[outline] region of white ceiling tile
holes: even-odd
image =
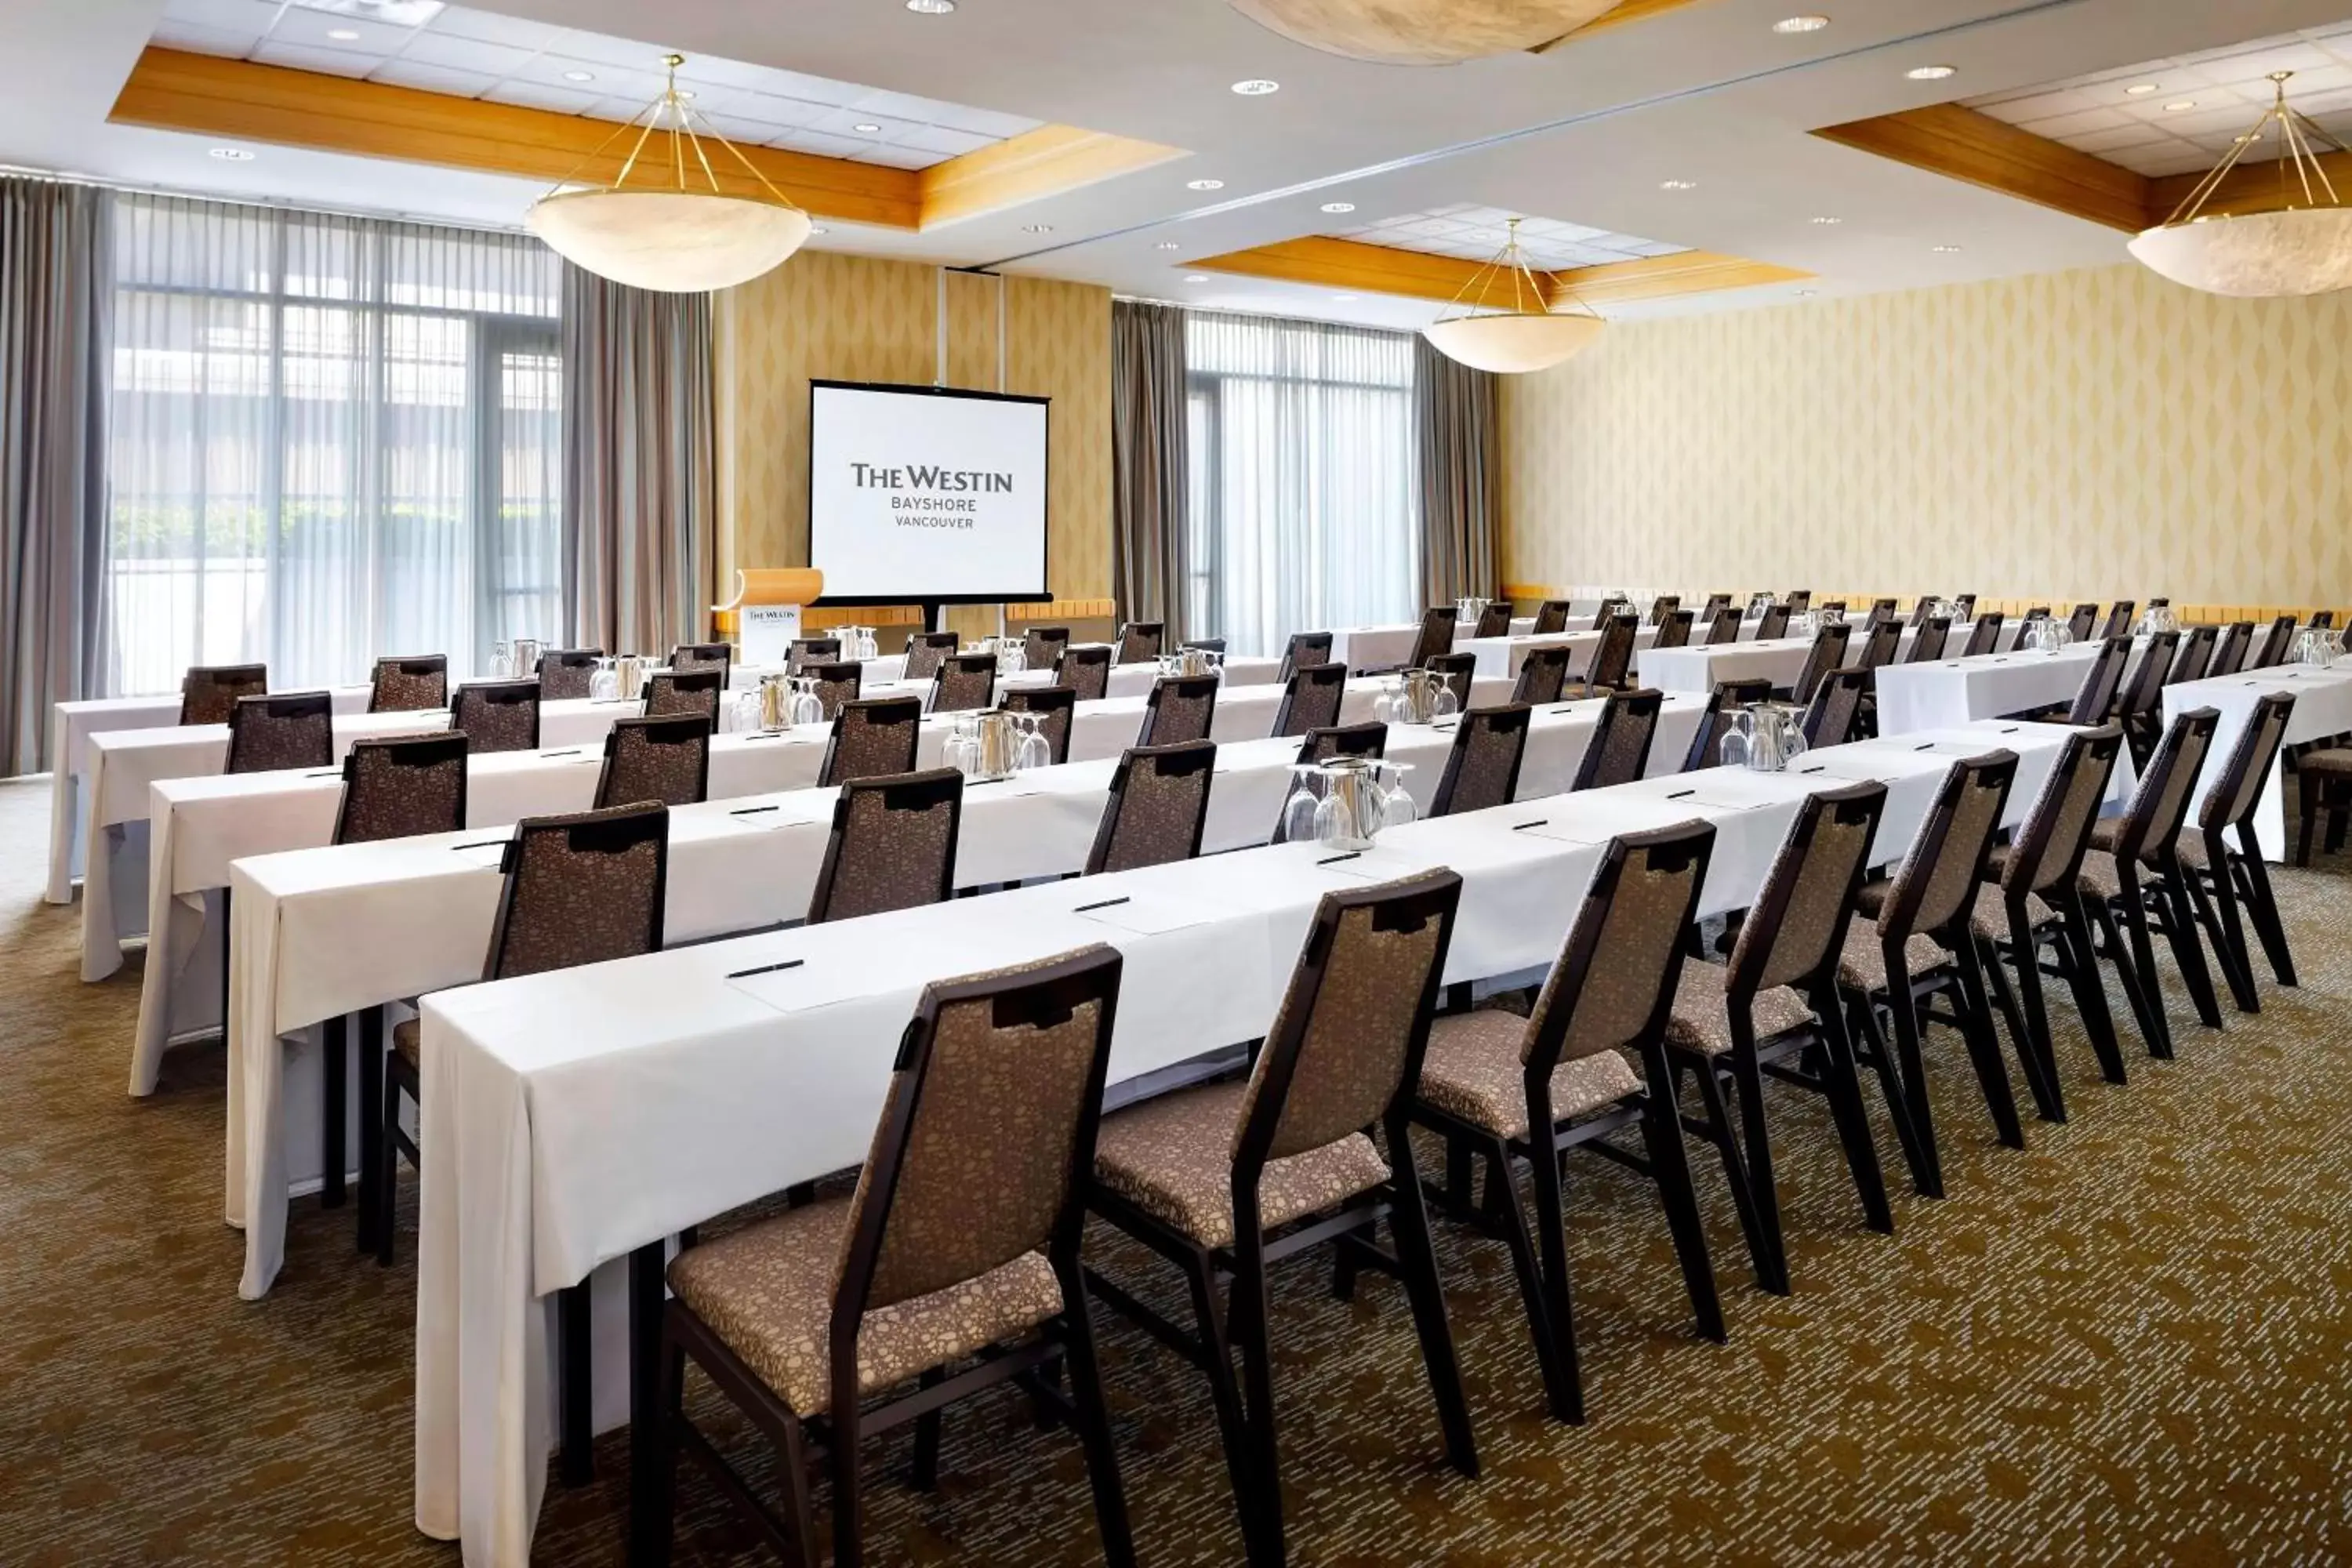
[[[2071,115],[2101,108],[2111,100],[2108,96],[2094,89],[2082,88],[2069,88],[2054,91],[2039,92],[2009,100],[2000,104],[1995,117],[2012,123],[2024,123]]]
[[[961,105],[938,104],[927,117],[930,123],[951,130],[980,135],[994,140],[1004,140],[1036,129],[1044,122],[1014,115]]]
[[[922,151],[946,157],[959,156],[994,144],[997,139],[949,129],[934,125],[927,125],[896,140],[893,145]]]
[[[166,19],[154,32],[151,40],[155,45],[185,51],[243,59],[260,41],[256,36],[245,33],[234,33]]]
[[[830,135],[806,129],[795,129],[778,137],[768,144],[822,156],[846,157],[870,148],[874,143],[855,138]]]
[[[2144,121],[2133,121],[2120,128],[2079,134],[2066,139],[2066,144],[2078,151],[2101,155],[2127,148],[2147,146],[2170,141],[2171,137],[2160,128]]]
[[[2164,123],[2166,129],[2178,135],[2197,140],[2218,132],[2231,137],[2252,129],[2260,112],[2242,105],[2231,105],[2168,116]]]
[[[598,97],[585,113],[594,118],[625,122],[642,119],[647,114],[651,102],[650,98],[616,95]],[[668,115],[662,118],[667,121]]]
[[[2308,98],[2299,95],[2291,100],[2291,104],[2310,118],[2321,119],[2352,107],[2352,88],[2313,94]]]
[[[662,76],[664,57],[672,52],[679,52],[659,43],[621,39],[587,32],[565,28],[540,47],[551,53],[581,61],[630,69]]]
[[[693,128],[698,133],[706,134],[713,132],[738,145],[763,145],[790,128],[779,125],[742,120],[729,115],[701,114],[695,117]]]
[[[427,32],[477,39],[534,50],[543,48],[563,30],[548,24],[451,5],[429,23]]]
[[[585,88],[602,98],[624,98],[635,100],[641,107],[662,93],[668,82],[663,73],[642,71],[549,52],[535,55],[511,73],[516,79]],[[572,73],[585,74],[593,79],[585,83],[571,81]]]
[[[530,62],[534,51],[522,47],[444,35],[427,27],[415,32],[401,53],[402,59],[423,65],[483,73],[500,78],[512,74]]]
[[[411,39],[415,28],[392,26],[352,16],[288,6],[270,33],[271,42],[383,56],[394,54]],[[342,32],[358,36],[349,38],[330,37]]]
[[[2225,58],[2290,44],[2295,41],[2291,36],[2280,35],[2245,40],[2235,44],[2206,50],[2190,52],[2178,57],[2182,63],[2190,64]]]
[[[353,78],[364,77],[381,63],[382,56],[281,44],[265,40],[250,57],[258,62],[327,74]]]
[[[893,145],[874,145],[866,148],[853,155],[854,161],[906,169],[924,168],[944,161],[944,155],[910,147]]]
[[[2211,153],[2194,147],[2185,147],[2177,154],[2164,150],[2137,150],[2116,155],[2116,160],[2142,174],[2156,177],[2205,172],[2216,161]]]
[[[2053,117],[2018,121],[2021,128],[2032,133],[2053,140],[2064,141],[2082,133],[2113,130],[2136,123],[2133,119],[2116,108],[2099,107]]]
[[[267,35],[277,19],[280,6],[273,0],[171,0],[163,16],[165,20],[260,37]]]
[[[577,115],[586,113],[598,100],[597,95],[591,91],[512,79],[496,84],[482,95],[487,100]]]
[[[876,142],[890,142],[905,136],[919,127],[919,122],[903,120],[854,108],[844,107],[832,110],[813,123],[813,129],[830,134],[858,137]],[[875,127],[871,130],[859,129],[867,126]]]
[[[383,62],[368,79],[373,81],[466,98],[478,98],[498,84],[498,78],[483,73],[465,71],[395,58]]]

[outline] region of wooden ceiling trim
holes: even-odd
[[[2153,182],[2134,172],[1957,104],[1943,104],[1818,130],[1816,136],[2134,234],[2162,217],[2150,218]]]
[[[1548,275],[1551,302],[1556,306],[1572,297],[1596,309],[1632,302],[1806,280],[1815,276],[1806,271],[1722,254],[1695,250],[1666,256],[1560,271]]]
[[[2282,187],[2279,162],[2269,160],[2233,170],[2208,203],[2205,211],[2217,216],[2237,216],[2278,210],[2302,203],[2301,186]],[[2149,208],[2150,224],[2165,222],[2177,211],[2206,176],[2202,172],[2158,179],[2151,183]],[[2338,192],[2352,197],[2352,154],[2328,152],[2316,160]]]
[[[1193,269],[1229,273],[1333,289],[1452,301],[1480,269],[1481,263],[1352,240],[1318,237],[1306,237],[1263,247],[1194,260],[1185,265]]]
[[[923,226],[927,228],[1062,193],[1187,155],[1182,149],[1066,126],[1047,125],[917,173]]]

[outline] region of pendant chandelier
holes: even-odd
[[[2352,209],[2345,206],[2313,148],[2315,141],[2339,153],[2346,145],[2287,105],[2285,86],[2293,72],[2272,73],[2277,100],[2250,132],[2239,137],[2228,157],[2201,181],[2164,225],[2144,231],[2128,244],[2131,253],[2144,265],[2172,281],[2207,292],[2236,298],[2272,298],[2315,295],[2352,287]],[[2206,212],[2228,177],[2274,123],[2282,144],[2278,165],[2282,204],[2279,210],[2242,215]]]
[[[1475,273],[1447,309],[1464,313],[1444,316],[1423,330],[1423,336],[1443,353],[1470,368],[1500,374],[1525,374],[1549,369],[1570,359],[1599,338],[1606,323],[1579,300],[1563,310],[1551,310],[1543,284],[1528,267],[1516,235],[1520,219],[1510,218],[1506,247]],[[1510,283],[1510,309],[1488,310],[1488,297],[1507,275]]]
[[[1401,65],[1443,65],[1534,48],[1555,41],[1614,9],[1619,0],[1229,0],[1233,7],[1249,18],[1293,40],[1329,53],[1376,63]]]
[[[761,276],[790,258],[811,233],[809,216],[782,195],[735,145],[703,120],[701,135],[674,79],[683,56],[667,56],[667,85],[645,111],[621,125],[586,161],[593,163],[632,129],[637,137],[612,185],[581,190],[558,187],[535,202],[525,218],[528,227],[558,253],[593,274],[630,287],[666,292],[698,292],[728,288]],[[768,200],[723,194],[706,151],[705,137],[717,142],[765,190]]]

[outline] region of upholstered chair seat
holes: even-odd
[[[1525,1056],[1528,1019],[1492,1008],[1440,1017],[1433,1023],[1418,1089],[1423,1100],[1498,1136],[1516,1141],[1528,1136]],[[1559,1121],[1580,1116],[1641,1090],[1642,1082],[1622,1054],[1608,1050],[1560,1061],[1550,1078],[1550,1110]]]
[[[391,1047],[395,1055],[413,1068],[421,1071],[421,1020],[412,1018],[394,1026],[391,1036]]]
[[[1840,984],[1875,991],[1885,987],[1888,984],[1884,948],[1874,927],[1857,922],[1850,925],[1837,968]],[[1948,962],[1950,957],[1939,944],[1924,933],[1915,933],[1903,943],[1906,966],[1915,977],[1923,972]]]
[[[1168,1095],[1104,1120],[1097,1149],[1097,1177],[1108,1188],[1205,1247],[1226,1247],[1235,1239],[1232,1204],[1233,1147],[1249,1085],[1237,1081]],[[1388,1180],[1391,1171],[1369,1138],[1358,1131],[1316,1148],[1266,1162],[1258,1190],[1262,1224],[1268,1231],[1303,1215],[1336,1205]]]
[[[1712,1056],[1730,1052],[1734,1044],[1729,1026],[1724,969],[1714,965],[1690,963],[1682,971],[1666,1028],[1667,1043]],[[1752,1007],[1754,1038],[1759,1042],[1788,1031],[1809,1026],[1814,1022],[1814,1014],[1799,993],[1788,985],[1767,987],[1757,992]]]

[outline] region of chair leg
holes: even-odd
[[[2299,824],[2294,862],[2295,866],[2307,868],[2311,864],[2314,841],[2322,810],[2324,788],[2320,776],[2306,770],[2299,773]]]
[[[1906,975],[1891,974],[1886,1009],[1893,1021],[1893,1042],[1881,1026],[1873,997],[1858,994],[1848,998],[1847,1016],[1855,1036],[1866,1041],[1916,1194],[1938,1199],[1944,1193],[1920,1047],[1917,1014]]]
[[[1242,1362],[1244,1439],[1247,1458],[1257,1479],[1257,1535],[1248,1553],[1253,1568],[1281,1568],[1286,1561],[1276,1412],[1273,1400],[1267,1291],[1262,1236],[1255,1233],[1255,1217],[1235,1216],[1244,1233],[1236,1236],[1228,1331]]]
[[[1727,1339],[1709,1251],[1683,1142],[1674,1075],[1661,1048],[1654,1046],[1644,1052],[1649,1088],[1642,1119],[1642,1131],[1694,1313],[1696,1332],[1719,1344]]]
[[[664,1417],[645,1433],[631,1432],[631,1444],[648,1443],[655,1450],[641,1466],[633,1462],[629,1531],[633,1538],[642,1531],[646,1539],[671,1544],[675,1535],[676,1488],[679,1448],[675,1423],[683,1419],[684,1349],[671,1334],[665,1311],[658,1375],[661,1381],[660,1398]]]
[[[322,1032],[321,1208],[337,1209],[346,1203],[348,1162],[347,1129],[350,1118],[350,1039],[347,1016],[339,1015],[326,1020]]]
[[[862,1515],[858,1456],[859,1439],[856,1410],[833,1412],[830,1456],[834,1491],[833,1561],[835,1568],[859,1568],[862,1562]]]
[[[2000,1142],[2011,1148],[2024,1149],[2025,1142],[2007,1070],[2000,1057],[1979,951],[1974,939],[1963,933],[1956,946],[1960,989],[1958,1003],[1961,1032]]]
[[[384,1076],[380,1130],[379,1215],[375,1238],[376,1259],[380,1267],[390,1267],[394,1259],[398,1170],[400,1150],[397,1133],[402,1089],[401,1073],[388,1063]]]
[[[2100,927],[2150,1058],[2169,1060],[2174,1053],[2140,885],[2134,880],[2126,882],[2120,919],[2116,906],[2104,899],[2087,900],[2086,912]]]
[[[1821,1022],[1828,1098],[1869,1229],[1892,1235],[1894,1225],[1843,1010],[1838,1005],[1833,981],[1815,1001],[1816,1013]]]
[[[382,1167],[383,1130],[381,1109],[385,1074],[383,1006],[364,1008],[358,1016],[359,1188],[356,1246],[362,1256],[374,1252],[379,1227],[388,1225]]]
[[[2291,987],[2298,985],[2289,946],[2264,864],[2251,829],[2246,829],[2244,849],[2232,861],[2244,879],[2247,894],[2247,909],[2278,984]]]
[[[819,1568],[821,1560],[817,1550],[814,1505],[810,1476],[810,1460],[805,1432],[798,1417],[786,1416],[783,1423],[783,1439],[776,1458],[784,1489],[792,1542],[798,1548],[796,1568]]]
[[[1202,1367],[1209,1379],[1244,1549],[1255,1553],[1257,1536],[1255,1468],[1252,1459],[1224,1316],[1217,1301],[1212,1261],[1205,1251],[1184,1262],[1204,1362]]]
[[[938,1458],[942,1428],[941,1411],[935,1409],[916,1417],[910,1468],[910,1484],[917,1490],[928,1492],[937,1489]],[[918,1381],[920,1387],[931,1387],[943,1381],[944,1373],[940,1368],[933,1368],[920,1374]]]
[[[1537,1238],[1528,1229],[1513,1165],[1505,1146],[1498,1141],[1488,1164],[1488,1182],[1499,1184],[1505,1195],[1499,1208],[1518,1271],[1522,1295],[1538,1350],[1552,1417],[1564,1423],[1581,1426],[1585,1417],[1565,1249],[1563,1203],[1559,1184],[1559,1163],[1538,1139],[1532,1144],[1528,1180],[1535,1194]]]
[[[1790,1279],[1769,1131],[1763,1110],[1761,1073],[1748,1021],[1741,1017],[1734,1022],[1733,1079],[1739,1103],[1739,1123],[1743,1159],[1760,1238],[1780,1295],[1790,1293]]]
[[[1451,1465],[1462,1475],[1475,1478],[1480,1469],[1455,1349],[1447,1319],[1442,1284],[1405,1122],[1400,1114],[1389,1128],[1393,1193],[1389,1222]]]
[[[1090,1311],[1080,1271],[1074,1266],[1066,1271],[1064,1281],[1066,1361],[1069,1368],[1076,1424],[1085,1455],[1107,1563],[1109,1568],[1134,1568],[1135,1552],[1093,1338]]]
[[[1738,1146],[1735,1124],[1712,1058],[1700,1058],[1693,1068],[1711,1130],[1710,1140],[1717,1148],[1750,1256],[1752,1271],[1759,1289],[1778,1295],[1790,1294],[1785,1270],[1780,1264],[1772,1237],[1759,1209],[1754,1188]]]
[[[1980,939],[1977,940],[1982,972],[2000,1007],[2041,1120],[2062,1124],[2067,1117],[2054,1068],[2043,1055],[2034,1024],[2044,1020],[2038,974],[2030,963],[2018,964],[2018,978],[2012,986],[2011,973],[1996,944]],[[2024,1001],[2029,984],[2033,1006],[2030,1016]],[[2024,949],[2032,960],[2032,948]]]
[[[2202,1027],[2217,1030],[2224,1026],[2219,1000],[2204,950],[2206,921],[2201,917],[2189,890],[2190,875],[2175,854],[2165,864],[2157,894],[2162,900],[2168,942]]]
[[[2060,966],[2107,1082],[2120,1086],[2127,1081],[2124,1061],[2091,937],[2090,923],[2080,894],[2070,889],[2060,898],[2062,923],[2053,941],[2060,956]]]
[[[593,1393],[593,1352],[590,1285],[584,1281],[557,1292],[559,1355],[560,1474],[563,1486],[579,1489],[594,1479]]]
[[[2209,864],[2216,869],[2210,879],[2204,871],[2186,871],[2186,882],[2200,920],[2212,934],[2215,955],[2238,1010],[2252,1015],[2260,1012],[2260,1000],[2252,973],[2251,953],[2225,851],[2216,840],[2207,839]]]

